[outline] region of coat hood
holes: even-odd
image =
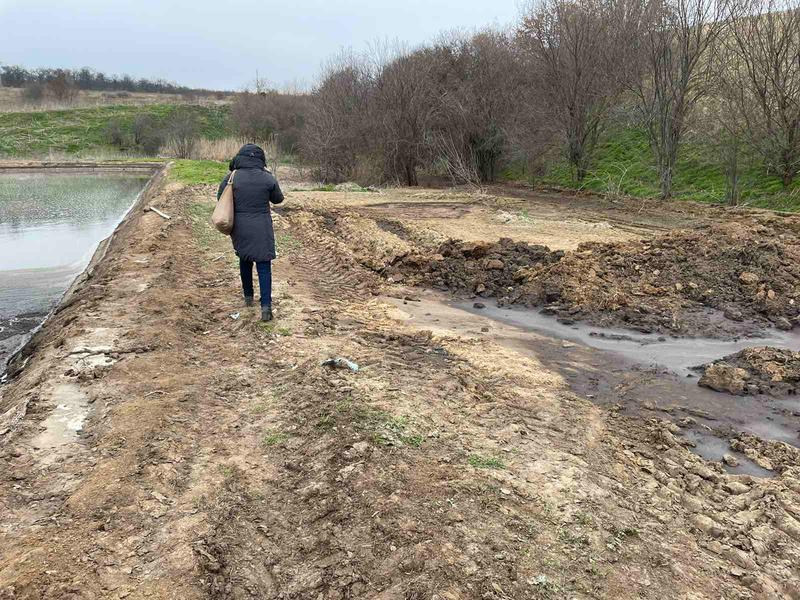
[[[266,157],[264,151],[258,146],[254,144],[244,144],[240,149],[229,165],[229,170],[253,168],[262,169],[266,167]]]

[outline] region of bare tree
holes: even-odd
[[[339,182],[351,178],[355,172],[360,155],[367,151],[367,111],[372,82],[372,75],[364,59],[351,54],[343,54],[336,58],[327,66],[319,84],[312,94],[300,145],[304,156],[314,167],[316,179],[326,182]]]
[[[769,170],[779,175],[785,188],[791,184],[800,169],[800,8],[796,0],[739,0],[729,8],[730,34],[724,37],[721,44],[724,89],[731,109],[731,118],[736,117],[744,126],[749,143],[763,158]]]
[[[385,179],[398,181],[410,186],[418,185],[418,168],[423,162],[427,149],[426,138],[435,108],[434,89],[431,79],[432,63],[425,51],[410,52],[394,47],[388,60],[376,54],[376,75],[370,101],[371,135],[383,160]]]
[[[520,46],[526,54],[534,88],[541,93],[541,99],[550,110],[551,114],[565,140],[567,158],[575,170],[576,179],[582,182],[587,172],[593,151],[603,127],[610,107],[621,91],[618,79],[611,72],[618,67],[616,54],[625,47],[624,40],[613,38],[613,14],[609,4],[600,0],[542,0],[529,6],[518,31]]]
[[[430,137],[433,152],[448,165],[461,165],[457,170],[461,174],[477,175],[480,182],[491,182],[496,180],[509,146],[509,126],[521,105],[522,73],[512,40],[507,33],[487,29],[469,36],[456,32],[441,37],[424,53],[431,63],[430,76],[434,87],[433,100],[435,104]],[[458,176],[464,182],[472,181]],[[448,166],[448,174],[454,175]]]
[[[708,92],[713,73],[713,62],[710,57],[710,49],[726,25],[723,4],[717,0],[658,0],[647,8],[649,26],[642,39],[643,77],[633,81],[633,86],[655,156],[659,172],[661,196],[664,200],[671,197],[679,146],[685,133],[689,118],[698,102]]]

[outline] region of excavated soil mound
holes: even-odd
[[[565,252],[552,250],[542,245],[533,245],[504,238],[495,243],[449,240],[440,246],[437,253],[432,255],[413,254],[405,257],[398,263],[386,269],[385,275],[396,281],[402,280],[417,284],[422,283],[457,293],[477,294],[484,296],[503,296],[517,288],[527,269],[543,265],[552,265],[563,258]]]
[[[727,356],[713,363],[701,367],[703,374],[698,383],[702,386],[737,395],[746,395],[767,394],[775,396],[796,395],[800,386],[800,352],[769,347],[746,348],[735,354]]]
[[[649,332],[671,333],[676,335],[722,337],[751,333],[754,325],[758,328],[772,325],[785,330],[792,329],[800,320],[800,244],[794,232],[749,222],[740,221],[709,226],[694,230],[677,230],[650,240],[610,244],[586,243],[560,261],[547,262],[520,274],[525,283],[508,296],[506,302],[548,306],[547,310],[563,319],[582,320],[605,326],[622,326]]]

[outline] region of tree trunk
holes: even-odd
[[[406,163],[405,169],[406,177],[406,182],[409,187],[414,187],[418,186],[418,180],[415,168],[413,164]]]
[[[661,200],[669,200],[672,196],[672,189],[674,166],[674,161],[669,157],[665,157],[660,169],[660,180]]]
[[[794,170],[784,165],[782,172],[782,185],[784,189],[790,187],[793,181],[794,177]]]

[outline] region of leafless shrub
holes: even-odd
[[[434,156],[451,164],[474,165],[481,183],[495,181],[509,147],[509,128],[521,106],[521,91],[523,87],[523,72],[512,41],[504,32],[485,30],[472,35],[450,34],[442,37],[421,53],[430,64],[429,72],[434,88],[430,125]]]
[[[23,98],[26,103],[34,104],[38,104],[42,103],[45,97],[45,89],[43,85],[39,83],[30,83],[23,88]]]
[[[164,143],[164,137],[162,128],[153,116],[148,114],[140,114],[135,117],[133,124],[133,140],[134,146],[146,155],[151,156],[157,155],[161,147]]]
[[[364,59],[351,54],[342,54],[329,64],[311,98],[308,116],[301,143],[302,152],[307,161],[313,165],[313,176],[319,181],[336,183],[352,179],[360,153],[365,153],[367,138],[366,114],[371,83],[369,67]]]
[[[462,145],[457,143],[449,133],[435,132],[432,136],[432,144],[435,152],[454,184],[464,183],[482,190],[482,180],[477,161],[474,155],[464,149]]]
[[[297,92],[284,92],[267,89],[257,91],[247,90],[239,94],[231,106],[231,121],[238,134],[243,138],[255,143],[265,142],[274,136],[281,148],[282,153],[292,154],[296,151],[307,115],[309,98],[306,94]]]
[[[65,104],[70,104],[75,101],[79,93],[79,89],[71,75],[64,71],[58,71],[55,77],[50,80],[45,84],[48,95],[56,101]]]
[[[423,52],[409,52],[394,48],[392,57],[388,60],[381,60],[369,103],[370,123],[370,137],[384,161],[383,175],[385,180],[401,182],[409,186],[418,186],[418,170],[427,152],[425,136],[429,128],[434,109],[434,89],[430,76],[433,64]]]
[[[127,147],[127,136],[122,122],[118,119],[110,119],[106,126],[105,135],[108,143],[113,146],[120,149]]]
[[[200,136],[200,124],[196,114],[189,109],[179,108],[169,117],[166,127],[170,153],[177,158],[191,158],[196,144]]]

